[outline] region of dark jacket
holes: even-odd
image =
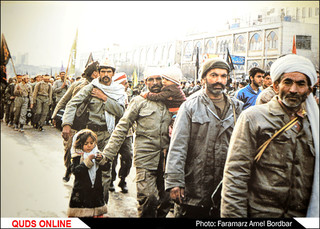
[[[71,170],[75,177],[73,188],[69,204],[68,216],[85,217],[91,217],[95,215],[100,215],[106,213],[107,209],[104,199],[103,195],[102,176],[102,171],[108,170],[108,166],[110,168],[106,162],[105,164],[105,158],[100,161],[98,170],[96,172],[96,178],[93,187],[89,176],[88,169],[93,166],[93,162],[88,158],[84,160],[82,156],[78,155],[72,155],[72,159]]]
[[[186,99],[186,97],[180,86],[176,84],[172,84],[174,85],[171,85],[163,87],[160,93],[156,93],[148,92],[147,95],[147,99],[151,100],[152,101],[160,101],[164,103],[167,107],[168,108],[178,108]],[[169,99],[170,97],[170,101]]]
[[[190,96],[185,103],[182,104],[176,118],[168,154],[165,176],[165,188],[168,190],[174,187],[181,187],[185,188],[185,197],[182,203],[188,205],[209,207],[212,205],[211,200],[211,196],[213,192],[222,179],[224,166],[230,139],[234,126],[234,120],[232,104],[234,104],[236,115],[238,117],[242,109],[243,103],[237,99],[227,97],[227,112],[222,120],[218,117],[217,112],[212,102],[205,92],[205,88]]]

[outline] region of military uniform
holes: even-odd
[[[79,90],[84,86],[89,84],[89,83],[88,79],[84,81],[77,81],[71,84],[71,85],[67,91],[56,106],[54,110],[51,118],[55,120],[56,120],[56,125],[60,126],[61,128],[61,121],[57,121],[60,120],[57,116],[59,110],[64,109],[66,105],[71,99],[75,94],[75,92],[78,88]],[[71,156],[70,151],[72,144],[72,139],[75,134],[77,131],[73,129],[72,128],[71,133],[71,134],[68,140],[63,140],[64,150],[64,164],[66,168],[66,173],[64,177],[63,178],[64,181],[68,182],[70,178],[71,172],[71,166],[70,168],[71,162]]]
[[[70,85],[70,83],[67,79],[66,82],[66,86],[63,88],[60,87],[62,86],[64,82],[62,80],[58,80],[54,82],[53,87],[53,93],[55,96],[56,102],[57,104],[66,92]]]
[[[14,95],[16,96],[14,104],[14,118],[15,130],[18,130],[18,126],[19,122],[20,124],[21,129],[23,125],[26,124],[26,116],[29,102],[30,100],[30,104],[33,104],[32,92],[32,88],[28,83],[20,82],[15,87],[14,91]]]
[[[169,197],[164,188],[163,171],[164,149],[168,149],[169,141],[168,129],[171,117],[167,108],[163,103],[151,101],[146,99],[141,96],[138,96],[132,99],[125,113],[117,125],[110,140],[105,148],[103,152],[108,159],[112,161],[117,154],[131,126],[135,123],[137,124],[136,131],[136,136],[134,144],[134,164],[136,168],[136,176],[137,198],[139,204],[138,209],[138,213],[139,217],[165,217],[170,208],[168,199]]]
[[[109,97],[105,102],[98,98],[92,96],[90,103],[88,107],[89,118],[87,123],[86,128],[90,129],[97,134],[98,146],[98,150],[102,151],[107,143],[111,135],[108,131],[108,127],[106,124],[106,118],[105,113],[106,111],[115,116],[117,121],[121,118],[125,109],[124,104],[121,104]],[[62,121],[62,126],[68,125],[72,126],[77,108],[77,106],[83,102],[91,92],[94,87],[91,83],[82,88],[68,103],[65,109]],[[105,199],[106,203],[108,200],[108,192],[110,181],[110,171],[106,172],[108,173],[103,172],[103,183]]]
[[[13,125],[14,113],[13,114],[14,102],[14,91],[15,83],[10,83],[5,90],[5,98],[6,102],[5,115],[5,120],[7,125],[9,126]]]
[[[43,81],[40,81],[35,85],[33,95],[33,100],[36,101],[37,106],[36,109],[35,116],[36,114],[35,123],[38,123],[40,131],[41,129],[42,131],[42,126],[43,126],[49,111],[49,105],[52,104],[52,88],[51,84]]]

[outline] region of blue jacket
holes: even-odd
[[[241,100],[244,104],[243,109],[244,110],[251,106],[255,105],[256,101],[256,100],[258,96],[261,91],[259,88],[257,94],[252,88],[249,83],[249,85],[248,85],[240,90],[237,95],[237,99]]]

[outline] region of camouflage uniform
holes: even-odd
[[[52,88],[51,84],[44,81],[40,81],[35,85],[33,95],[33,100],[36,101],[36,109],[35,116],[36,114],[35,123],[39,123],[38,124],[41,131],[43,126],[49,111],[49,106],[52,102]]]
[[[18,130],[18,124],[23,125],[19,127],[22,127],[25,123],[26,125],[26,116],[29,102],[30,100],[30,104],[33,104],[32,92],[32,88],[28,83],[20,82],[15,87],[14,91],[14,95],[16,96],[14,104],[14,118],[15,130]]]

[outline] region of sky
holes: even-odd
[[[119,44],[123,47],[130,47],[143,44],[183,38],[189,31],[202,31],[213,30],[235,16],[257,11],[263,7],[272,7],[292,4],[291,1],[282,2],[244,1],[89,1],[16,1],[1,1],[1,32],[5,37],[12,56],[29,52],[29,65],[61,66],[61,62],[66,67],[71,47],[78,28],[78,39],[77,50],[78,54],[102,50],[115,44]],[[319,6],[319,2],[315,0],[314,4]]]

